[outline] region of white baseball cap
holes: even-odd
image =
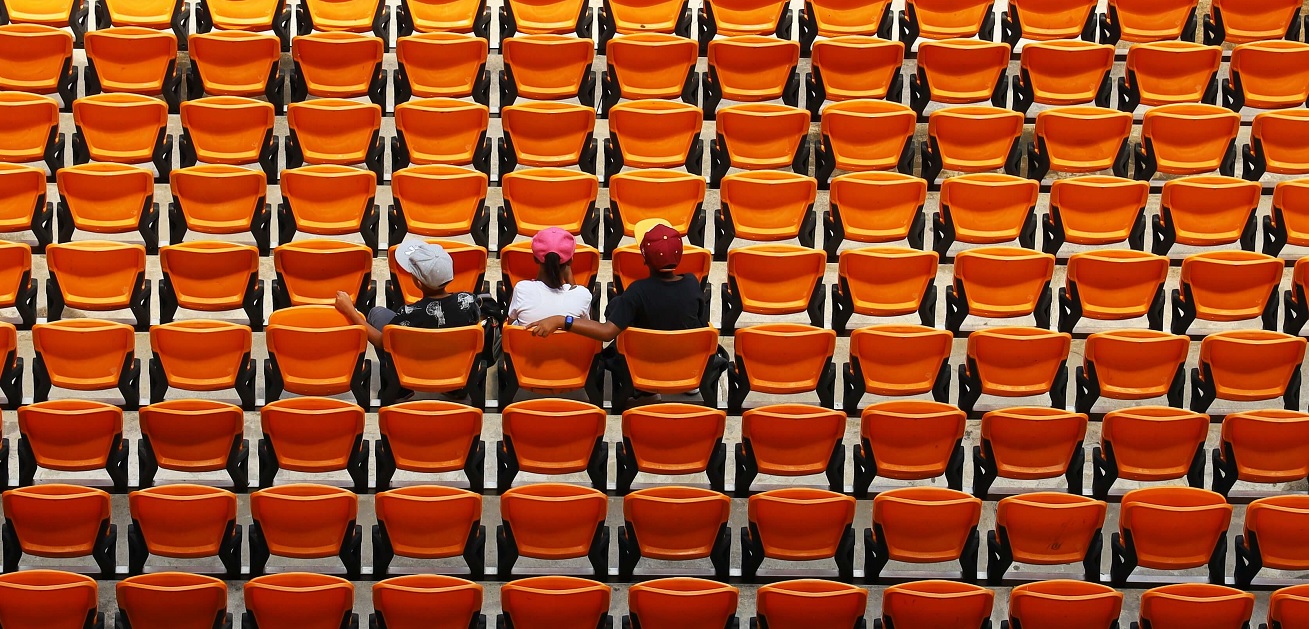
[[[439,245],[420,240],[405,240],[395,250],[396,263],[403,269],[413,275],[418,282],[429,289],[437,289],[452,281],[454,277],[453,261],[450,255]]]

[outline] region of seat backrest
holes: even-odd
[[[1247,507],[1244,524],[1248,541],[1252,534],[1257,537],[1259,554],[1264,567],[1294,569],[1309,562],[1304,546],[1300,542],[1304,528],[1309,518],[1309,497],[1296,495],[1282,495],[1263,498],[1254,501]]]
[[[846,419],[843,412],[802,404],[776,404],[746,410],[742,417],[742,440],[748,440],[760,472],[788,476],[799,476],[820,473],[827,469],[834,448],[840,443],[845,430]]]
[[[738,35],[709,41],[707,53],[709,72],[717,77],[724,98],[735,101],[765,101],[780,98],[785,90],[788,79],[797,66],[800,54],[799,42],[757,35]]]
[[[956,406],[933,401],[896,400],[871,404],[861,412],[860,439],[870,448],[878,476],[901,480],[916,480],[936,477],[945,473],[956,448],[960,445],[966,426],[966,414]]]
[[[1297,106],[1309,96],[1309,47],[1302,42],[1281,40],[1281,34],[1275,40],[1244,43],[1233,49],[1229,70],[1230,75],[1239,77],[1246,106],[1268,109],[1278,109]],[[1229,2],[1228,7],[1235,5]]]
[[[200,320],[187,320],[152,326],[150,333],[151,349],[157,358],[170,386],[191,390],[220,390],[235,386],[242,369],[250,359],[253,337],[250,327],[223,321]]]
[[[1009,596],[1009,616],[1012,625],[1015,621],[1026,627],[1065,627],[1069,629],[1103,629],[1118,621],[1123,602],[1123,594],[1106,585],[1062,579],[1020,584],[1012,589]]]
[[[513,218],[521,236],[531,236],[548,227],[559,227],[575,235],[580,234],[590,211],[594,207],[599,189],[599,182],[596,176],[588,173],[555,168],[535,168],[527,170],[503,174],[502,186],[504,199],[513,210]]]
[[[143,213],[153,199],[154,177],[149,170],[130,165],[109,163],[88,163],[61,169],[55,174],[60,201],[68,208],[76,228],[97,233],[118,233],[137,230]]]
[[[644,391],[662,393],[681,393],[697,388],[709,361],[718,350],[718,332],[711,327],[677,331],[661,331],[636,328],[628,328],[619,335],[617,342],[618,351],[625,357],[634,388]]]
[[[88,576],[56,570],[29,569],[0,575],[0,621],[8,626],[20,627],[35,626],[66,627],[82,627],[88,624],[94,624],[98,603],[98,587],[94,579]]]
[[[504,353],[511,360],[518,383],[521,387],[541,393],[556,394],[581,388],[586,384],[595,358],[602,348],[599,341],[578,335],[558,334],[543,338],[538,338],[525,328],[518,326],[507,326],[502,329],[502,344]]]
[[[1035,130],[1037,144],[1044,147],[1045,156],[1049,159],[1051,169],[1058,172],[1089,173],[1113,168],[1122,148],[1132,131],[1132,113],[1097,107],[1075,106],[1046,109],[1037,114]]]
[[[963,552],[967,541],[978,524],[981,513],[981,499],[952,489],[925,486],[897,488],[879,493],[874,499],[872,507],[873,529],[878,542],[885,545],[891,559],[916,563],[929,563],[958,559]]]
[[[198,33],[188,37],[188,49],[205,93],[217,95],[230,95],[253,96],[265,93],[274,67],[280,65],[281,53],[281,41],[274,34],[237,31],[214,31],[209,33]]]
[[[596,114],[592,108],[579,105],[548,101],[519,103],[503,108],[501,115],[505,136],[510,139],[519,164],[530,166],[563,166],[577,163],[586,142],[594,130]]]
[[[514,455],[522,471],[545,474],[557,474],[578,472],[586,469],[598,440],[602,439],[605,431],[606,417],[604,410],[585,402],[556,398],[526,400],[510,404],[502,410],[503,434],[512,443]]]
[[[405,143],[404,147],[411,162],[419,164],[445,164],[465,166],[472,164],[476,159],[486,133],[489,119],[488,107],[475,102],[468,102],[450,98],[426,98],[402,103],[396,107],[396,126]]]
[[[1019,238],[1026,220],[1035,209],[1039,193],[1040,183],[1034,180],[1000,173],[976,173],[947,178],[941,185],[939,202],[944,220],[947,216],[955,232],[955,238],[960,242],[983,244],[1007,243]]]
[[[830,182],[829,204],[838,210],[846,239],[861,242],[893,242],[909,236],[915,218],[922,209],[926,199],[928,183],[920,178],[899,173],[865,172],[844,174],[836,177]]]
[[[982,247],[962,251],[955,256],[954,279],[956,285],[962,285],[970,314],[985,317],[1011,317],[1024,315],[1033,312],[1052,278],[1056,260],[1053,255],[1017,247]]]
[[[1279,479],[1298,479],[1309,474],[1309,414],[1279,409],[1266,409],[1255,411],[1246,411],[1224,415],[1222,427],[1222,447],[1219,451],[1225,459],[1229,446],[1238,471],[1238,477],[1244,480],[1259,482],[1284,482]]]
[[[1198,450],[1204,443],[1209,429],[1210,416],[1201,413],[1159,406],[1142,406],[1111,411],[1103,418],[1101,439],[1105,447],[1112,449],[1119,477],[1132,480],[1148,481],[1180,478],[1189,472]]]
[[[624,521],[632,530],[643,557],[660,560],[688,560],[709,557],[730,514],[731,500],[727,495],[708,489],[672,486],[663,486],[634,491],[623,498]]]
[[[488,176],[478,171],[446,165],[423,165],[409,167],[393,173],[391,187],[397,206],[402,210],[408,232],[424,236],[456,236],[471,233],[476,214],[484,206],[488,185]]]
[[[339,553],[349,530],[354,524],[358,509],[358,498],[351,490],[314,484],[289,484],[262,489],[250,495],[250,515],[263,533],[271,554],[284,557],[303,558],[333,557]]]
[[[726,626],[736,612],[739,595],[738,589],[729,585],[704,579],[684,577],[651,580],[634,585],[628,589],[628,601],[629,613],[643,628],[658,629],[719,629]]]
[[[1108,5],[1110,13],[1114,17],[1121,32],[1121,39],[1130,42],[1145,42],[1178,39],[1183,33],[1188,16],[1193,19],[1197,4],[1197,0],[1110,0]]]
[[[736,237],[749,240],[770,241],[781,240],[798,235],[807,215],[812,212],[819,183],[813,178],[784,171],[746,171],[725,176],[721,183],[720,200],[731,220]]]
[[[541,100],[566,99],[577,95],[595,57],[595,46],[576,36],[553,34],[518,35],[502,41],[502,56],[509,73],[505,78],[514,82],[519,97]]]
[[[290,103],[286,110],[287,123],[297,139],[305,161],[312,164],[355,164],[364,162],[373,139],[379,132],[382,116],[381,107],[372,103],[360,103],[338,98],[323,98],[318,100]]]
[[[1181,103],[1155,107],[1145,112],[1141,129],[1142,141],[1155,158],[1161,173],[1188,175],[1205,173],[1217,170],[1237,135],[1240,124],[1239,114],[1215,105]]]
[[[108,493],[99,489],[63,484],[43,484],[4,491],[2,500],[6,524],[12,527],[22,552],[27,554],[50,557],[74,557],[91,555],[96,548],[101,527],[110,517],[110,498]]]
[[[110,28],[91,31],[84,34],[84,43],[88,61],[93,64],[102,90],[106,92],[126,92],[144,94],[158,94],[164,88],[172,67],[175,63],[178,47],[177,37],[173,33],[143,27],[118,25]]]
[[[190,399],[186,400],[165,400],[140,409],[138,419],[142,435],[147,439],[158,463],[164,469],[191,471],[211,471],[225,468],[235,440],[243,437],[244,415],[240,407],[216,401]]]
[[[859,359],[867,391],[880,395],[914,395],[932,390],[943,365],[950,358],[953,342],[953,334],[947,330],[935,329],[917,325],[897,324],[885,324],[861,328],[852,332],[850,339],[851,357]]]
[[[668,167],[675,168],[685,164],[703,125],[703,113],[698,107],[678,101],[651,100],[632,101],[615,105],[610,111],[610,133],[628,166],[648,168]]]
[[[212,96],[184,102],[181,105],[181,119],[199,161],[209,163],[238,164],[248,164],[258,162],[265,145],[265,139],[270,138],[275,119],[275,109],[273,104],[239,96]]]
[[[133,626],[143,629],[161,629],[171,627],[182,629],[208,629],[225,618],[228,598],[226,584],[213,577],[182,572],[163,572],[132,576],[118,582],[115,588],[119,610]]]
[[[46,194],[46,176],[43,170],[35,167],[0,162],[0,209],[0,229],[11,232],[29,230],[34,216],[44,205]],[[3,67],[3,58],[0,56],[0,67]],[[25,246],[20,243],[8,243],[17,246]],[[0,33],[0,43],[4,36]]]
[[[727,412],[696,405],[673,403],[635,406],[624,411],[622,417],[622,434],[624,441],[630,443],[630,450],[639,470],[663,474],[684,474],[705,471],[715,449],[723,439]]]
[[[649,218],[661,218],[667,221],[673,229],[684,235],[689,231],[696,212],[701,209],[705,198],[706,183],[703,177],[661,169],[646,169],[618,173],[609,180],[610,211],[620,217],[624,236],[633,237],[636,223]]]
[[[252,277],[257,276],[259,265],[259,252],[257,247],[217,241],[197,241],[163,246],[159,251],[159,262],[163,272],[168,278],[180,306],[190,309],[205,311],[224,311],[242,307]]]
[[[1236,321],[1260,316],[1269,299],[1274,298],[1281,280],[1284,265],[1281,259],[1259,253],[1236,250],[1196,253],[1183,260],[1181,282],[1183,289],[1188,291],[1198,318],[1219,321]]]
[[[282,171],[280,189],[297,231],[326,235],[341,235],[358,232],[366,215],[374,211],[377,184],[375,176],[369,171],[337,165],[311,165]]]
[[[381,38],[355,33],[338,31],[312,33],[293,37],[291,46],[292,58],[298,70],[297,76],[304,81],[308,94],[321,97],[348,98],[367,95],[377,67],[382,61],[385,44]]]
[[[376,494],[375,507],[378,521],[385,529],[393,551],[400,556],[418,558],[437,558],[462,556],[472,529],[481,522],[482,497],[469,491],[436,485],[418,485],[398,488]]]
[[[859,99],[832,103],[823,108],[819,129],[830,146],[839,168],[855,171],[894,170],[898,167],[905,147],[915,133],[917,114],[909,107],[898,103],[876,100]]]
[[[1015,561],[1028,564],[1047,565],[1081,562],[1096,541],[1096,535],[1104,525],[1107,508],[1106,502],[1078,495],[1056,492],[1034,492],[1003,498],[996,508],[996,530],[1003,529]]]
[[[1234,2],[1230,0],[1215,0],[1210,6],[1210,16],[1221,16],[1223,38],[1227,42],[1238,44],[1245,42],[1264,40],[1278,40],[1284,37],[1302,6],[1292,0],[1268,0],[1252,2]]]
[[[35,351],[40,354],[53,384],[60,387],[81,390],[98,390],[116,386],[126,359],[133,353],[135,346],[133,329],[129,325],[96,319],[68,319],[33,325],[32,341]]]
[[[1000,169],[1005,163],[1014,142],[1022,134],[1024,115],[1015,111],[983,106],[963,106],[940,109],[932,112],[928,120],[928,141],[934,143],[944,169],[965,172],[984,172]]]
[[[358,294],[365,279],[371,277],[373,253],[367,246],[328,239],[297,241],[280,245],[273,250],[274,268],[292,305],[316,305],[333,303],[337,291],[343,290],[353,298]]]
[[[150,553],[167,557],[208,557],[218,555],[222,548],[225,535],[229,525],[235,523],[237,515],[237,499],[234,493],[218,488],[188,484],[168,484],[132,492],[129,496],[129,507],[133,523],[137,526]]]
[[[318,31],[347,31],[360,32],[370,30],[382,0],[305,0],[304,6]]]
[[[483,602],[483,589],[481,585],[457,577],[429,574],[399,576],[377,582],[372,586],[372,598],[375,612],[388,628],[401,629],[418,629],[426,626],[435,629],[465,629],[481,610]]]
[[[918,48],[918,70],[925,78],[933,101],[948,103],[970,103],[990,100],[1000,77],[1006,70],[1011,52],[1010,44],[990,42],[974,39],[944,39],[933,41],[923,41]]]
[[[1120,320],[1144,316],[1149,312],[1158,293],[1167,278],[1170,261],[1164,256],[1128,249],[1102,249],[1075,253],[1068,260],[1066,270],[1066,287],[1071,291],[1074,286],[1085,317],[1103,320]],[[1086,219],[1094,218],[1094,214],[1085,214]]]
[[[1207,46],[1191,42],[1175,41],[1160,41],[1134,44],[1129,48],[1126,62],[1129,80],[1139,93],[1141,104],[1155,106],[1176,103],[1199,103],[1219,69],[1223,52],[1219,46]]]
[[[929,580],[912,582],[889,587],[884,590],[882,606],[884,619],[894,623],[895,628],[924,629],[935,627],[968,628],[979,627],[990,617],[995,595],[991,590],[975,585],[949,581]]]
[[[42,161],[52,134],[58,126],[59,104],[53,97],[15,92],[6,92],[4,96],[0,96],[0,121],[0,161],[21,164]]]
[[[617,83],[619,94],[629,98],[679,98],[698,56],[696,42],[668,33],[643,31],[610,39],[605,48],[605,59],[611,71],[610,78]],[[675,0],[663,0],[652,2],[628,3],[611,1],[608,7],[619,32],[626,32],[632,28],[657,29],[663,24],[674,25],[680,15],[681,3]]]
[[[39,466],[51,469],[73,471],[104,468],[112,452],[119,446],[123,431],[123,414],[120,408],[105,403],[85,400],[49,400],[19,407],[18,427]]]
[[[778,104],[766,103],[745,103],[724,108],[718,111],[716,117],[716,132],[734,167],[752,170],[768,169],[782,170],[791,167],[797,150],[809,127],[809,114],[803,110]]]
[[[13,22],[0,27],[0,61],[3,67],[0,71],[0,89],[47,93],[56,92],[63,77],[65,64],[71,64],[74,38],[71,32],[48,26]]]
[[[1213,176],[1196,176],[1170,180],[1165,183],[1160,203],[1167,209],[1179,243],[1193,245],[1209,245],[1233,243],[1238,240],[1259,203],[1261,189],[1258,183],[1229,177]]]
[[[883,13],[890,2],[855,3],[842,0],[821,0],[814,3],[815,8],[812,14],[820,33],[824,31],[833,38],[816,40],[812,47],[812,64],[818,71],[815,78],[821,77],[826,99],[834,101],[841,101],[858,98],[886,98],[899,73],[905,57],[904,42],[886,41],[871,36],[878,30]],[[876,12],[876,19],[868,19],[871,12]]]
[[[1033,102],[1049,105],[1070,105],[1086,103],[1095,99],[1113,65],[1115,50],[1112,45],[1076,40],[1057,39],[1048,41],[1030,42],[1023,45],[1020,55],[1020,70],[1025,84],[1031,87]]]
[[[343,578],[312,573],[292,572],[259,576],[246,581],[243,587],[245,607],[259,625],[268,627],[291,626],[328,629],[338,627],[348,618],[353,606],[354,585]]]
[[[1205,337],[1201,344],[1200,353],[1201,368],[1210,372],[1219,398],[1233,400],[1257,400],[1279,396],[1284,392],[1291,377],[1297,371],[1305,353],[1306,339],[1276,332],[1253,330],[1239,330],[1214,333]]]
[[[464,242],[432,238],[426,238],[426,242],[439,245],[450,255],[455,271],[454,279],[446,286],[446,291],[450,293],[467,292],[476,294],[482,292],[489,254],[484,247]],[[423,292],[413,275],[400,266],[394,252],[401,245],[397,244],[388,249],[387,263],[393,283],[397,286],[405,304],[414,304],[423,298]]]
[[[1221,495],[1211,491],[1189,487],[1148,487],[1131,491],[1123,496],[1120,511],[1120,529],[1131,534],[1140,566],[1161,569],[1176,569],[1206,565],[1215,546],[1226,533],[1231,518],[1232,508]]]
[[[1009,9],[1010,16],[1015,16],[1022,38],[1041,41],[1049,40],[1074,39],[1079,37],[1090,15],[1095,11],[1098,3],[1094,0],[1014,0]]]
[[[766,557],[783,560],[800,561],[833,557],[846,530],[853,522],[855,501],[853,497],[818,489],[794,487],[768,491],[750,496],[748,506],[748,518],[753,528],[757,526],[758,536]]]
[[[452,391],[466,387],[471,373],[484,347],[485,334],[480,324],[439,329],[423,329],[404,326],[386,326],[383,330],[383,344],[394,366],[402,387],[427,391]]]
[[[199,165],[171,171],[170,178],[173,197],[189,229],[204,233],[231,234],[250,230],[253,217],[264,205],[267,185],[265,175],[259,171],[228,165]]]
[[[1066,241],[1078,244],[1105,244],[1123,242],[1129,238],[1138,218],[1143,213],[1149,194],[1149,182],[1099,175],[1083,176],[1056,180],[1052,183],[1049,200],[1053,212],[1057,211],[1063,226]]]
[[[346,469],[364,429],[365,411],[356,405],[330,398],[310,397],[296,397],[269,402],[260,409],[260,423],[263,434],[273,447],[278,465],[284,469],[307,472],[318,472]]]
[[[977,35],[985,22],[987,15],[993,11],[993,4],[985,0],[906,0],[906,10],[911,11],[917,23],[920,37],[936,40],[951,38],[965,38]]]
[[[1022,327],[985,328],[969,335],[967,354],[976,364],[983,391],[989,394],[1009,396],[1031,395],[1048,391],[1069,353],[1072,338],[1069,334]]]
[[[1001,477],[1023,479],[1048,478],[1064,474],[1085,436],[1088,418],[1086,414],[1043,407],[1015,407],[987,412],[983,417],[981,427],[981,439]]]
[[[789,314],[803,312],[809,305],[812,294],[824,275],[826,264],[826,252],[796,245],[774,244],[763,244],[731,249],[727,257],[728,274],[735,282],[743,311],[758,314]]]
[[[586,487],[552,483],[542,483],[510,488],[502,495],[500,502],[501,514],[506,526],[511,530],[519,552],[522,556],[540,559],[563,559],[587,556],[598,527],[604,525],[607,509],[607,498],[602,492]]]
[[[153,155],[158,135],[166,130],[168,107],[162,100],[148,96],[126,93],[102,93],[77,99],[72,105],[74,121],[84,140],[88,152],[92,160],[134,164],[149,162]]]
[[[1223,586],[1203,583],[1189,583],[1163,586],[1147,590],[1141,597],[1140,618],[1152,626],[1162,629],[1172,627],[1194,627],[1198,629],[1217,629],[1225,627],[1237,627],[1249,622],[1255,601],[1254,594]]]
[[[270,357],[275,358],[288,391],[305,395],[334,395],[349,390],[352,374],[368,343],[365,326],[352,324],[331,306],[316,305],[312,306],[296,306],[275,311],[270,316],[265,337]]]
[[[825,370],[831,362],[836,344],[836,331],[800,324],[778,323],[751,326],[736,331],[734,347],[739,369],[743,367],[754,391],[783,394],[813,390],[818,386]]]
[[[1153,330],[1126,329],[1095,333],[1089,336],[1084,349],[1084,363],[1094,367],[1101,395],[1116,399],[1144,399],[1166,394],[1171,387],[1178,370],[1186,361],[1189,352],[1190,342],[1188,337]]]
[[[1296,585],[1278,589],[1270,596],[1269,603],[1268,619],[1270,624],[1275,622],[1280,623],[1284,629],[1297,629],[1303,625],[1304,620],[1309,612],[1309,586],[1303,585]]]
[[[92,310],[114,310],[128,307],[138,286],[138,277],[144,273],[146,252],[143,245],[100,240],[90,240],[64,243],[53,243],[47,246],[46,255],[50,271],[57,279],[67,306]]]
[[[536,278],[540,266],[531,250],[531,241],[521,240],[499,249],[500,265],[503,281],[512,286],[523,280]],[[600,251],[588,245],[578,243],[571,263],[575,285],[591,287],[599,272],[601,257]]]
[[[546,626],[589,627],[600,623],[609,610],[611,587],[598,582],[575,577],[559,576],[543,576],[514,580],[501,587],[501,606],[504,614],[514,625],[523,627]]]
[[[611,263],[614,280],[614,287],[620,292],[636,281],[650,277],[650,270],[639,248],[639,243],[630,242],[617,248],[612,252]],[[713,264],[713,253],[707,249],[684,243],[682,257],[673,273],[679,275],[692,274],[702,283],[706,282]]]
[[[847,625],[856,626],[863,618],[867,605],[868,591],[863,588],[833,581],[814,579],[798,579],[773,583],[759,587],[756,600],[756,615],[766,621],[768,627],[782,629],[798,629],[804,627],[820,626],[843,627]]]
[[[476,1],[461,0],[450,2],[419,2],[411,0],[408,4],[416,29],[426,31],[428,25],[455,32],[423,32],[398,38],[395,49],[396,59],[404,68],[410,90],[417,97],[458,97],[471,96],[477,88],[479,77],[487,61],[489,45],[486,39],[471,34],[478,13]],[[430,8],[438,11],[425,11]]]
[[[483,424],[482,410],[461,404],[439,400],[418,400],[381,407],[378,412],[378,423],[381,436],[387,443],[399,469],[423,472],[444,472],[462,469],[475,442],[479,442]]]
[[[838,260],[838,272],[843,292],[848,290],[855,313],[874,316],[895,316],[916,312],[921,305],[926,289],[935,281],[940,258],[935,251],[921,251],[900,247],[885,246],[842,250]]]

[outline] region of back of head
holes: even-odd
[[[532,238],[532,250],[536,262],[541,265],[538,279],[552,289],[561,289],[565,283],[564,278],[566,267],[570,264],[576,248],[576,238],[567,231],[557,227],[551,227],[540,231]]]
[[[637,224],[635,230],[641,252],[652,273],[671,273],[679,264],[682,256],[683,246],[681,235],[662,219],[648,219]]]

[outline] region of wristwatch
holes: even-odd
[[[573,325],[574,321],[574,317],[570,315],[565,316],[563,330],[566,331],[570,331]]]

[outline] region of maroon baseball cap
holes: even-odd
[[[643,231],[640,241],[640,250],[648,266],[654,269],[660,270],[675,269],[680,262],[683,251],[682,237],[679,233],[665,222],[660,221],[646,229],[642,230],[643,225],[637,225],[637,232]]]

